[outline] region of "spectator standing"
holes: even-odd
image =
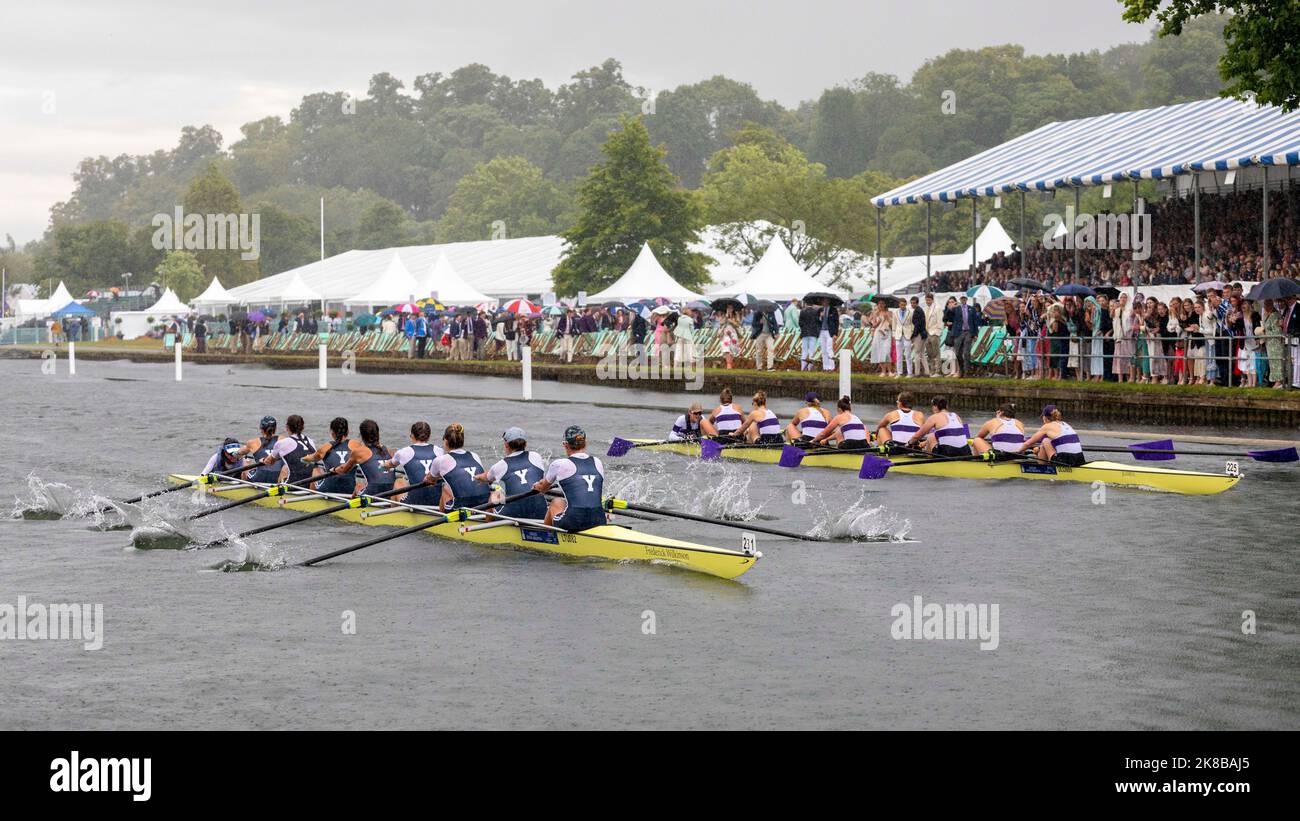
[[[194,328],[194,332],[196,343],[196,352],[202,354],[207,352],[206,343],[208,330],[206,322],[204,318],[200,316]]]
[[[801,339],[800,369],[804,371],[812,370],[819,335],[821,330],[821,313],[816,306],[806,305],[800,309],[798,316],[798,326]]]
[[[777,333],[777,322],[775,308],[764,311],[755,311],[751,325],[751,338],[755,343],[755,366],[757,370],[775,371],[774,351],[775,337]]]
[[[927,292],[924,297],[924,313],[927,336],[926,340],[925,355],[927,362],[927,372],[932,375],[937,375],[941,373],[940,364],[940,351],[941,339],[946,327],[944,307],[938,304],[933,294]]]

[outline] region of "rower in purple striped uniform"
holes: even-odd
[[[932,414],[910,438],[908,442],[908,447],[915,447],[924,440],[924,449],[938,456],[953,457],[968,456],[972,455],[967,439],[967,430],[959,415],[948,410],[948,402],[945,396],[937,395],[931,399]]]
[[[1044,407],[1041,415],[1044,423],[1042,427],[1025,441],[1019,450],[1026,451],[1036,448],[1037,457],[1068,466],[1083,466],[1087,461],[1077,432],[1068,423],[1064,422],[1061,412],[1053,403]]]
[[[813,439],[825,429],[830,420],[831,416],[820,404],[819,398],[815,392],[810,392],[805,395],[805,407],[799,409],[785,429],[786,438],[792,441],[807,441]]]
[[[668,441],[696,441],[701,439],[703,415],[702,406],[698,403],[693,403],[684,414],[678,416],[669,432]]]
[[[834,438],[836,447],[842,450],[863,450],[870,446],[866,426],[852,411],[850,396],[842,396],[837,403],[838,413],[829,421],[824,430],[812,439],[812,444],[822,444]]]
[[[782,428],[778,418],[767,406],[767,394],[761,390],[754,394],[752,398],[753,409],[748,413],[746,419],[736,433],[737,438],[742,437],[752,443],[775,444],[783,443]]]
[[[1020,452],[1026,438],[1023,423],[1016,418],[1016,405],[1012,402],[1008,402],[998,407],[994,417],[985,423],[977,432],[971,443],[977,454],[983,454],[992,450],[1002,454],[1015,454]]]
[[[740,405],[734,402],[734,397],[730,388],[724,387],[719,398],[721,404],[702,420],[701,426],[705,434],[720,437],[736,438],[736,433],[744,422],[744,412]]]
[[[910,391],[901,391],[896,398],[896,408],[886,413],[877,425],[877,443],[885,448],[886,452],[899,452],[905,447],[924,422],[924,417],[922,413],[913,409],[914,397]]]

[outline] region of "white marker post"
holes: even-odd
[[[68,370],[69,376],[75,376],[76,371],[75,342],[68,342]]]
[[[318,388],[322,390],[327,389],[327,343],[323,334],[319,340],[318,353],[319,365]]]
[[[173,343],[175,358],[175,381],[182,382],[182,346],[179,333]]]
[[[522,375],[522,396],[523,400],[527,401],[532,399],[532,390],[531,345],[524,345],[521,351]]]
[[[851,396],[851,351],[847,346],[841,349],[839,356],[840,361],[839,376],[839,396]]]

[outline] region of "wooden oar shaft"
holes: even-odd
[[[641,505],[623,500],[615,500],[619,503],[613,510],[624,508],[632,510],[668,516],[687,520],[779,536],[804,541],[830,541],[826,538],[748,523],[732,522],[725,520],[645,505]]]
[[[188,520],[195,520],[256,501],[277,494],[282,487],[294,487],[324,478],[326,476],[309,476],[297,481],[281,485],[277,484],[250,496],[228,502],[190,516]]]
[[[135,504],[147,499],[186,489],[196,484],[200,480],[194,479],[178,485],[169,487],[141,495],[130,499],[122,500],[121,504]],[[216,471],[205,475],[230,476],[249,469],[247,465],[220,471]]]
[[[428,529],[453,520],[453,515],[458,521],[466,511],[458,510],[451,513],[433,517],[430,521],[411,526],[347,547],[301,562],[300,566],[311,566],[365,548]],[[507,497],[499,504],[506,504],[536,494],[537,490],[531,490]],[[496,504],[490,504],[468,509],[472,511],[483,511],[496,506]]]

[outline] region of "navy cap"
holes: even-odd
[[[275,417],[268,415],[263,417],[260,422],[260,428],[265,429],[276,426],[277,424]]]
[[[586,435],[584,430],[579,425],[571,425],[564,431],[564,441],[571,445],[576,445],[579,440],[585,440]]]
[[[503,440],[508,442],[510,441],[526,439],[525,431],[521,427],[513,426],[504,431],[502,435]]]
[[[1041,416],[1045,418],[1050,418],[1055,411],[1059,410],[1055,404],[1047,404],[1042,408]]]

